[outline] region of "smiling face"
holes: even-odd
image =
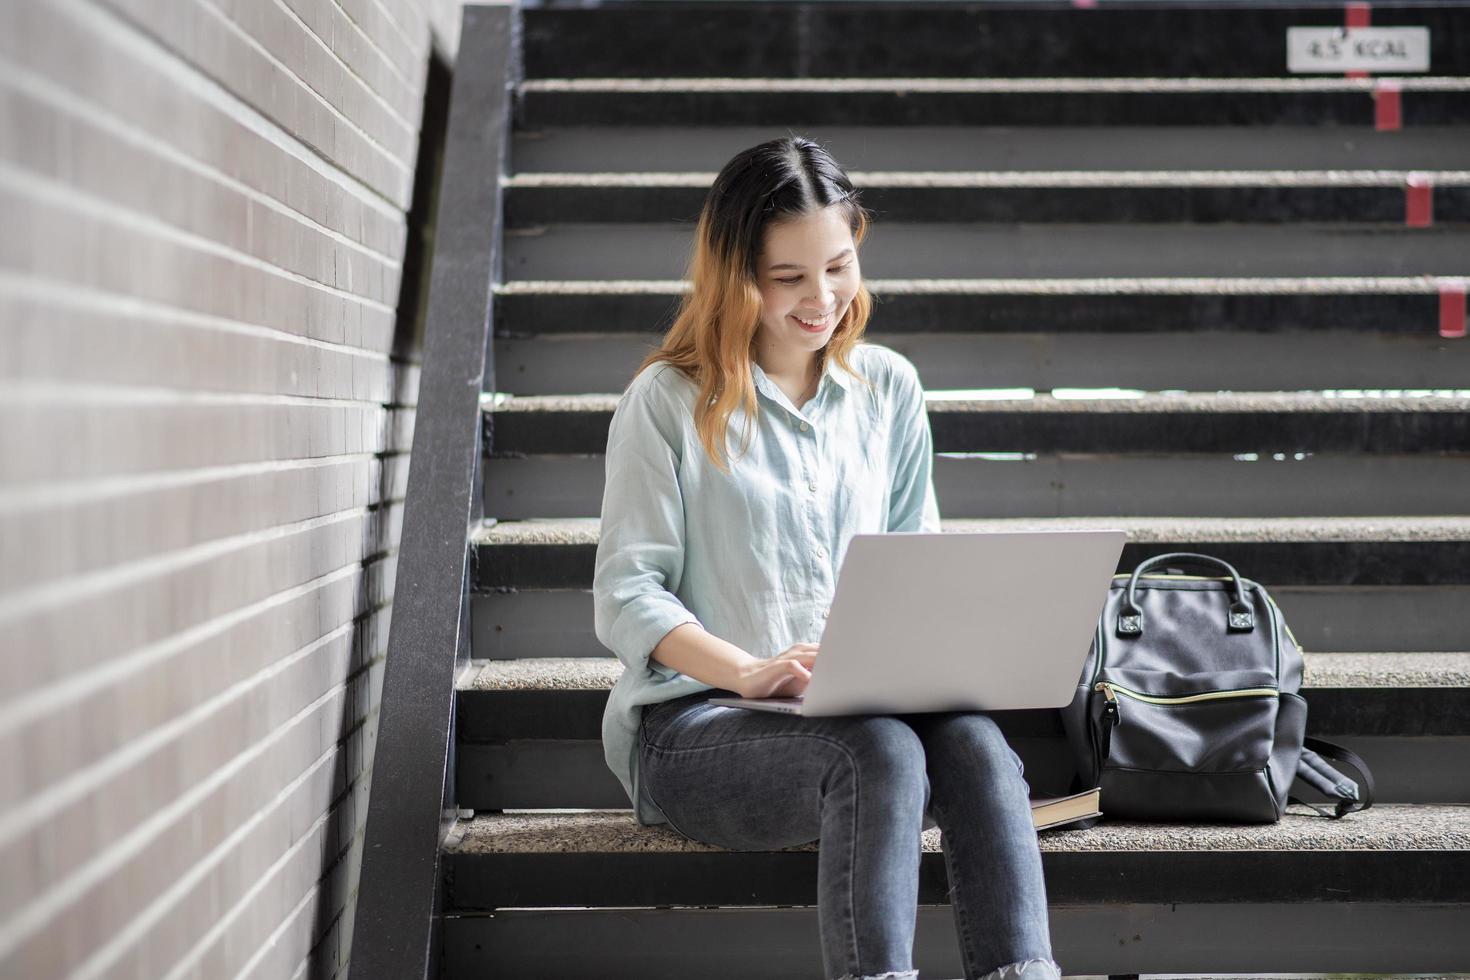
[[[826,344],[860,288],[860,272],[856,248],[848,222],[840,206],[830,206],[817,212],[773,224],[766,228],[764,247],[758,260],[760,294],[763,302],[762,316],[756,337],[757,349],[778,362],[819,352]]]

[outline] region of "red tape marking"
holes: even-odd
[[[1345,4],[1345,27],[1349,29],[1369,27],[1371,22],[1371,4],[1360,0],[1351,0]],[[1346,78],[1367,78],[1369,73],[1363,70],[1349,70],[1344,73]]]
[[[1433,187],[1432,180],[1428,174],[1415,172],[1407,175],[1405,186],[1405,224],[1410,227],[1428,227],[1432,225],[1433,217]]]
[[[1466,281],[1462,279],[1455,281],[1441,281],[1439,288],[1439,335],[1443,338],[1464,338],[1466,334]]]
[[[1399,81],[1381,78],[1376,80],[1373,95],[1375,102],[1375,129],[1379,131],[1399,130],[1402,124],[1401,111],[1401,91]]]

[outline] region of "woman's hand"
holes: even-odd
[[[751,698],[776,697],[793,697],[804,693],[811,678],[811,671],[820,648],[818,643],[797,643],[778,655],[768,659],[755,659],[743,669],[735,689],[742,697]]]

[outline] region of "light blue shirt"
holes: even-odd
[[[728,426],[731,474],[721,473],[709,459],[693,425],[697,386],[667,362],[651,365],[636,375],[620,399],[611,419],[605,461],[606,478],[593,583],[595,634],[626,666],[610,695],[601,724],[605,759],[626,790],[640,824],[666,823],[665,815],[637,792],[638,736],[642,707],[714,687],[650,659],[651,651],[668,631],[691,622],[759,658],[771,658],[799,642],[819,642],[847,545],[853,534],[942,529],[932,479],[933,447],[922,387],[912,361],[886,346],[860,342],[849,356],[855,370],[873,380],[873,390],[829,361],[816,394],[799,409],[752,361],[758,408],[747,455],[740,455],[746,415],[738,407]]]

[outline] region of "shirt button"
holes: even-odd
[[[800,431],[807,431],[809,428],[809,424],[804,421],[800,423]]]
[[[821,618],[825,619],[829,616],[830,608],[824,608],[820,613]]]
[[[808,487],[810,491],[815,492],[817,489],[817,483],[813,481],[808,483]]]
[[[816,549],[816,553],[817,557],[822,558],[826,558],[826,553],[824,549],[820,547]]]

